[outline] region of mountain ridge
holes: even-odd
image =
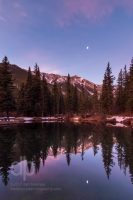
[[[94,86],[96,86],[99,95],[101,92],[101,85],[96,84],[86,79],[76,75],[72,76],[71,77],[71,83],[74,87],[75,85],[80,92],[84,87],[85,92],[89,95],[93,95],[94,90]],[[13,79],[17,88],[20,88],[21,84],[26,82],[28,72],[27,70],[20,67],[15,64],[11,64],[10,63],[9,68],[13,75]],[[44,76],[47,81],[49,85],[53,85],[55,81],[63,88],[67,80],[67,76],[63,75],[56,74],[52,73],[47,73],[41,72],[41,77],[43,77]],[[2,64],[3,63],[0,63],[0,67]]]
[[[94,88],[95,85],[97,88],[98,93],[100,94],[101,92],[101,85],[96,84],[88,80],[76,75],[72,76],[71,77],[71,83],[72,85],[77,87],[79,91],[80,90],[83,88],[84,88],[87,93],[92,94],[93,94]],[[67,80],[67,76],[64,76],[56,74],[43,73],[44,75],[44,76],[49,84],[54,84],[55,80],[59,85],[61,85],[65,84]]]

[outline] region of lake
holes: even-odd
[[[87,125],[55,123],[47,124],[25,124],[14,126],[0,128],[0,199],[3,200],[71,200],[126,200],[124,199],[133,200],[133,130],[129,128],[106,127],[103,125]]]

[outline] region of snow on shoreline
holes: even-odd
[[[23,117],[24,121],[33,121],[33,118],[31,117],[24,117],[24,119]]]
[[[114,120],[118,123],[122,123],[126,120],[128,120],[133,119],[133,117],[121,116],[111,116],[113,117],[108,117],[107,120],[109,121]]]

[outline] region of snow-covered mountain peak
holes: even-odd
[[[94,88],[95,83],[94,85],[94,83],[79,76],[75,75],[73,76],[71,76],[71,83],[72,85],[77,87],[79,91],[80,90],[81,90],[83,87],[85,91],[89,94],[93,94]],[[47,80],[48,84],[53,85],[55,81],[62,86],[63,85],[67,82],[67,76],[63,76],[56,74],[54,74],[42,73],[42,77],[44,74],[45,79]],[[97,85],[96,84],[98,93],[102,92],[101,91],[101,85]]]

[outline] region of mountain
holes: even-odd
[[[16,65],[13,64],[12,66],[10,63],[9,68],[10,66],[10,71],[12,72],[13,76],[13,81],[14,81],[16,86],[17,86],[18,89],[22,83],[25,82],[26,82],[27,76],[27,70],[21,68]],[[0,63],[0,67],[2,64],[3,63]]]
[[[88,95],[92,95],[94,90],[94,85],[98,86],[97,87],[97,90],[100,95],[101,91],[101,85],[94,84],[94,83],[87,80],[76,75],[75,76],[71,76],[71,84],[72,84],[77,87],[80,92],[83,87],[84,89],[84,90]],[[16,65],[12,64],[9,65],[10,69],[13,75],[13,79],[17,88],[19,88],[22,83],[26,82],[27,76],[27,70],[21,68]],[[47,73],[41,73],[42,78],[43,76],[44,75],[47,81],[50,86],[54,84],[55,81],[60,85],[63,91],[65,90],[65,85],[67,80],[67,76],[62,76],[57,74]],[[2,65],[0,62],[0,66]]]
[[[72,85],[77,87],[80,92],[83,87],[85,91],[85,92],[92,95],[94,91],[94,85],[98,86],[97,87],[97,90],[100,95],[101,91],[101,85],[98,85],[91,82],[90,81],[80,77],[76,75],[75,76],[71,76],[71,83]],[[60,85],[63,87],[65,84],[67,80],[67,76],[63,76],[55,74],[53,74],[43,73],[48,83],[53,85],[55,81]]]

